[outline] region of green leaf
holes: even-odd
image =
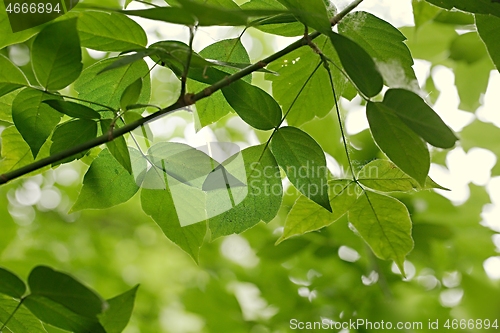
[[[190,26],[195,24],[195,18],[187,11],[182,8],[176,7],[158,7],[156,8],[152,8],[136,10],[123,10],[117,11],[127,15],[136,16],[148,19],[161,21],[170,23]]]
[[[130,155],[126,141],[124,136],[120,136],[107,143],[106,144],[111,154],[125,169],[128,173],[132,174],[132,167]],[[102,133],[106,134],[110,129],[112,122],[113,121],[109,119],[104,119],[106,120],[101,120],[101,125]]]
[[[394,198],[368,191],[366,191],[359,198],[349,211],[348,216],[348,220],[352,224],[363,239],[370,247],[376,256],[385,260],[394,260],[404,276],[404,261],[406,256],[413,248],[413,240],[411,236],[412,225],[408,211],[405,205]]]
[[[35,160],[32,154],[31,148],[29,146],[18,131],[15,126],[10,126],[2,131],[1,139],[1,147],[2,159],[0,162],[0,174],[6,173],[30,164]],[[37,160],[49,156],[50,140],[48,140],[42,147],[37,156]],[[32,175],[45,171],[49,167],[45,167],[29,174]]]
[[[108,149],[103,149],[94,160],[85,175],[83,181],[83,187],[75,203],[71,209],[72,212],[84,209],[102,209],[111,207],[127,201],[138,191],[139,187],[133,175],[124,168],[113,156]],[[146,162],[137,150],[130,148],[130,155],[134,162],[134,174],[139,175],[141,171],[146,169]]]
[[[306,1],[296,0],[277,0],[280,2],[293,12],[298,19],[300,21],[305,25],[313,28],[316,30],[325,34],[329,34],[332,30],[331,24],[328,15],[325,5],[323,0],[310,0]]]
[[[148,104],[151,92],[151,82],[149,76],[149,68],[143,59],[116,69],[99,74],[102,70],[119,58],[109,58],[100,61],[89,67],[84,70],[74,86],[81,99],[88,100],[105,105],[116,109],[120,108],[120,103],[121,97],[126,88],[140,78],[144,78],[141,92],[138,103],[143,104]],[[91,107],[97,110],[102,110],[101,106],[91,105]]]
[[[415,26],[416,29],[420,28],[424,24],[432,20],[441,10],[440,8],[433,5],[424,0],[412,0],[413,16],[414,16]]]
[[[375,61],[376,66],[388,86],[395,88],[406,88],[415,91],[419,90],[418,83],[413,68],[413,59],[409,50],[404,42],[406,38],[400,31],[389,23],[369,13],[361,11],[357,11],[346,16],[338,25],[339,33],[349,38],[363,48]]]
[[[261,221],[269,222],[276,216],[281,205],[283,191],[279,167],[269,149],[265,149],[265,144],[248,148],[242,151],[248,189],[245,199],[233,208],[209,220],[209,226],[213,239],[223,236],[235,233],[240,233],[252,227]]]
[[[400,168],[406,173],[417,180],[421,185],[425,184],[425,180],[427,176],[430,166],[430,159],[428,150],[425,144],[420,137],[409,128],[405,124],[392,109],[381,103],[368,102],[367,107],[367,116],[373,137],[380,149]]]
[[[124,90],[120,99],[120,106],[122,111],[123,111],[127,110],[127,106],[130,105],[136,104],[140,96],[140,95],[142,88],[142,78],[139,78],[131,84]]]
[[[294,127],[282,127],[277,130],[271,141],[270,147],[279,165],[286,173],[291,183],[303,194],[310,199],[330,212],[332,211],[328,196],[328,186],[327,179],[328,173],[325,156],[322,149],[315,140],[306,133],[299,129]]]
[[[458,36],[453,40],[450,46],[450,51],[449,57],[456,61],[464,61],[469,64],[471,64],[479,60],[487,55],[486,48],[484,44],[481,40],[477,32],[469,32]]]
[[[42,26],[38,26],[25,30],[14,33],[13,34],[12,30],[5,6],[5,4],[2,0],[0,3],[0,30],[3,34],[0,34],[0,50],[10,45],[21,43],[27,40],[33,36],[39,31],[41,30]]]
[[[71,19],[58,21],[47,26],[36,36],[31,49],[31,55],[33,70],[38,82],[47,89],[52,90],[56,90],[63,89],[78,78],[83,68],[79,37],[76,28],[77,19]]]
[[[61,119],[62,115],[54,110],[46,104],[42,103],[45,100],[57,98],[38,90],[29,88],[21,91],[14,100],[12,106],[12,116],[14,124],[30,147],[34,158],[38,155],[40,149],[43,145]]]
[[[172,196],[168,186],[161,188],[146,185],[151,184],[167,184],[166,174],[162,172],[158,172],[157,168],[151,168],[146,175],[144,182],[145,186],[141,190],[141,200],[142,208],[146,214],[150,216],[160,227],[165,235],[169,239],[177,245],[188,254],[197,262],[200,248],[206,233],[206,222],[189,225],[182,227],[178,218]]]
[[[84,11],[79,15],[77,27],[80,38],[81,46],[102,51],[126,51],[147,45],[147,37],[141,26],[133,20],[120,13],[108,13],[93,11]]]
[[[443,148],[452,148],[458,139],[450,129],[435,112],[432,108],[428,106],[422,98],[413,92],[403,89],[391,89],[386,92],[382,104],[393,112],[410,128],[427,142],[436,147]]]
[[[88,107],[82,104],[68,101],[60,100],[49,99],[42,102],[47,104],[54,109],[73,118],[90,119],[100,119],[101,117],[99,113]]]
[[[39,319],[35,317],[32,313],[23,306],[18,307],[20,301],[0,294],[0,326],[5,323],[10,316],[15,310],[17,308],[17,310],[13,316],[9,320],[6,326],[6,332],[23,333],[47,333]]]
[[[243,120],[253,127],[262,130],[269,130],[278,126],[281,120],[282,113],[279,104],[266,92],[260,88],[257,87],[240,80],[239,80],[223,88],[222,87],[222,92],[227,101]]]
[[[429,177],[426,178],[426,182],[424,187],[421,187],[419,183],[399,169],[396,165],[387,160],[378,159],[365,164],[358,174],[357,177],[360,183],[374,190],[383,192],[408,191],[432,188],[447,189],[438,185]]]
[[[105,329],[107,333],[119,333],[123,331],[127,325],[130,319],[133,309],[137,290],[139,286],[136,286],[130,290],[123,293],[113,298],[107,300],[108,308],[103,314],[99,315],[100,322]]]
[[[475,112],[480,106],[484,95],[487,89],[491,70],[495,69],[489,57],[485,56],[482,59],[471,64],[464,62],[457,62],[454,69],[455,79],[455,83],[460,99],[459,109],[471,112]]]
[[[482,15],[476,14],[475,17],[476,26],[480,37],[486,45],[488,52],[496,67],[500,72],[500,46],[498,42],[498,37],[497,33],[500,28],[500,18],[489,15]]]
[[[61,124],[57,126],[51,138],[52,142],[50,149],[50,154],[52,155],[72,148],[79,145],[87,142],[95,138],[97,134],[97,124],[95,121],[86,119],[76,119]],[[56,165],[69,162],[75,159],[79,159],[85,155],[88,151],[83,151],[58,161],[54,164]]]
[[[329,36],[333,45],[346,72],[353,82],[362,93],[368,97],[376,96],[382,89],[383,85],[383,79],[380,73],[377,69],[374,61],[368,53],[360,46],[358,44],[347,37],[331,32]]]
[[[500,133],[500,129],[498,127],[491,123],[482,122],[478,120],[476,120],[470,124],[463,129],[460,134],[461,140],[461,144],[463,148],[466,152],[474,147],[478,147],[487,149],[494,153],[496,156],[500,156],[500,146],[496,140],[491,140],[494,138],[499,137]],[[492,170],[492,175],[500,175],[500,162],[498,159],[496,165]],[[489,135],[485,135],[486,132]]]
[[[332,212],[328,212],[306,197],[302,195],[296,200],[286,218],[283,234],[276,243],[276,245],[287,239],[294,236],[300,235],[317,230],[330,225],[343,216],[351,207],[355,203],[360,190],[356,184],[350,180],[338,179],[340,180],[329,181],[328,186],[329,195]]]
[[[2,121],[8,123],[13,123],[12,116],[12,105],[15,98],[20,91],[21,90],[17,90],[0,97],[0,121]]]
[[[31,294],[35,296],[42,296],[62,305],[75,313],[85,317],[92,318],[101,313],[105,309],[105,304],[101,298],[94,292],[72,277],[62,272],[56,271],[49,267],[45,266],[37,266],[31,272],[28,278],[28,282]]]
[[[224,116],[233,111],[233,110],[227,102],[221,91],[217,91],[208,98],[203,99],[196,102],[196,106],[195,117],[198,129],[215,122]],[[200,56],[206,58],[243,63],[250,63],[250,58],[240,39],[225,39],[212,44],[200,51]],[[188,91],[201,91],[209,85],[189,79],[188,84]],[[251,76],[247,76],[242,79],[251,84]],[[235,70],[227,68],[223,70],[232,74]]]
[[[295,16],[290,13],[283,13],[255,20],[249,23],[250,25],[264,32],[289,37],[303,35],[304,31],[304,27],[302,23],[298,22]],[[283,10],[287,8],[275,0],[251,0],[241,5],[241,9],[274,9]]]
[[[282,57],[277,61],[270,64],[269,69],[279,72],[279,76],[271,75],[266,75],[266,78],[272,82],[273,97],[280,103],[285,113],[287,112],[293,104],[293,107],[287,116],[287,121],[290,126],[299,126],[311,120],[315,117],[322,118],[326,116],[332,109],[334,105],[334,101],[327,71],[322,67],[315,70],[320,62],[320,57],[309,49],[304,47],[290,53]],[[337,63],[338,58],[331,44],[325,36],[321,36],[314,41],[325,55]],[[342,94],[349,83],[345,76],[335,69],[332,73],[335,89],[338,96]],[[317,98],[320,94],[323,98]]]
[[[6,57],[0,54],[0,67],[2,70],[0,73],[0,97],[9,93],[24,86],[28,86],[28,82],[22,71],[16,66]]]
[[[435,5],[446,9],[450,9],[455,8],[463,11],[482,14],[489,14],[494,15],[500,17],[500,3],[495,0],[426,0]]]
[[[11,272],[5,269],[0,267],[0,294],[4,294],[12,297],[20,299],[26,292],[26,287],[24,283],[18,276]]]
[[[98,321],[94,318],[89,318],[78,314],[72,311],[67,307],[48,297],[32,294],[25,298],[23,303],[34,315],[45,323],[76,333],[106,333],[104,329]]]

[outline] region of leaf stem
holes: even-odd
[[[311,41],[320,36],[321,32],[313,32],[306,37],[300,39],[268,57],[237,72],[195,94],[187,94],[171,105],[148,116],[119,128],[114,129],[111,133],[102,135],[82,144],[75,146],[12,171],[0,175],[0,185],[54,163],[78,153],[85,151],[110,141],[113,139],[128,133],[150,121],[154,120],[178,110],[183,109],[201,99],[206,98],[215,92],[244,77],[252,73],[265,67],[270,63],[278,59],[307,44]],[[330,20],[333,27],[344,17],[358,6],[364,0],[355,0]],[[108,105],[106,108],[111,109]],[[72,98],[78,100],[77,98]]]

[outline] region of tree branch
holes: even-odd
[[[320,36],[320,32],[314,32],[298,40],[290,45],[266,58],[235,73],[195,94],[188,94],[183,98],[175,103],[148,116],[126,125],[120,128],[114,129],[111,133],[106,133],[87,142],[57,153],[10,172],[0,175],[0,185],[59,161],[76,154],[101,145],[132,131],[148,122],[193,104],[197,101],[207,97],[226,86],[266,66],[270,63],[282,57],[303,46],[307,45],[312,40]],[[364,0],[355,0],[330,20],[333,27],[344,17],[358,6]]]

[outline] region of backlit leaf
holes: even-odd
[[[280,167],[286,172],[287,176],[291,182],[300,192],[313,201],[327,210],[332,211],[328,197],[328,187],[327,178],[328,172],[324,152],[314,139],[300,129],[292,127],[282,127],[277,130],[272,139],[270,146],[273,153]]]
[[[140,95],[142,88],[142,78],[138,78],[138,79],[128,86],[124,91],[120,99],[120,106],[122,111],[123,111],[127,110],[127,106],[130,105],[136,104],[140,96]]]
[[[277,0],[280,2],[293,12],[297,19],[306,25],[313,28],[318,31],[327,34],[331,32],[331,24],[329,20],[326,8],[323,0],[311,0],[307,1],[295,0]]]
[[[48,105],[42,102],[49,99],[53,99],[58,98],[37,90],[29,88],[20,92],[13,101],[12,108],[12,116],[14,124],[30,147],[34,158],[38,155],[40,149],[43,145],[61,119],[62,115],[53,109]]]
[[[139,188],[133,175],[124,168],[113,156],[107,149],[103,149],[92,163],[84,177],[83,182],[83,186],[77,200],[70,211],[76,211],[84,209],[102,209],[111,207],[127,201],[137,192]],[[146,169],[146,162],[137,150],[130,148],[133,160],[143,160],[143,169]],[[136,167],[137,173],[133,173],[139,175],[141,167]]]
[[[51,155],[64,151],[73,147],[87,142],[95,138],[97,134],[97,124],[95,121],[86,119],[76,119],[61,124],[56,127],[52,136],[52,144],[50,150]],[[85,155],[87,151],[84,151],[58,161],[56,164],[65,163],[69,162],[75,159],[79,159]]]
[[[6,57],[0,54],[0,67],[2,70],[0,73],[0,97],[23,86],[27,86],[28,82],[22,71],[16,66]]]
[[[147,42],[146,34],[140,25],[125,15],[118,13],[108,13],[93,11],[84,11],[79,15],[77,27],[80,38],[81,46],[102,51],[125,51],[146,46]]]
[[[99,315],[100,322],[105,329],[107,333],[119,333],[123,331],[127,325],[130,319],[134,305],[136,294],[139,286],[135,286],[134,288],[119,295],[107,300],[108,308],[103,314]]]
[[[495,16],[487,15],[483,15],[475,14],[475,20],[476,24],[479,35],[486,45],[488,52],[496,67],[500,72],[500,45],[498,42],[497,33],[500,28],[500,18]],[[500,7],[500,4],[497,5]]]
[[[58,21],[47,26],[36,36],[31,49],[32,61],[33,70],[38,81],[45,88],[51,90],[56,90],[63,89],[78,78],[82,70],[83,66],[81,62],[82,59],[79,38],[76,28],[77,19],[69,19],[67,20]]]
[[[132,167],[131,160],[127,144],[124,135],[119,137],[115,138],[111,141],[107,142],[106,145],[108,147],[109,151],[114,158],[132,175]],[[108,133],[111,128],[112,120],[108,119],[104,119],[106,120],[101,120],[101,129],[104,134]],[[116,123],[114,127],[116,128]]]
[[[17,309],[16,313],[10,318],[5,328],[5,332],[24,333],[45,333],[47,332],[39,319],[34,316],[30,311],[23,306],[17,308],[18,305],[20,301],[0,294],[0,326],[6,322],[13,312]]]
[[[370,247],[376,256],[385,260],[394,260],[404,276],[404,263],[406,255],[413,249],[413,240],[411,236],[412,225],[408,211],[405,205],[394,198],[368,191],[366,191],[359,198],[349,211],[348,216],[348,220],[352,224],[363,239]]]

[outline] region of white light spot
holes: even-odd
[[[496,280],[500,279],[500,256],[495,256],[497,257],[491,257],[485,260],[483,264],[483,266],[487,275],[492,279]]]
[[[16,199],[21,205],[28,206],[35,205],[39,201],[41,197],[41,193],[40,186],[36,183],[28,179],[20,188],[16,189],[15,195]]]
[[[349,247],[345,246],[341,246],[338,251],[339,258],[345,261],[352,262],[354,262],[360,259],[360,257],[359,253],[355,250]]]
[[[221,245],[220,250],[223,256],[236,263],[244,267],[254,267],[260,262],[250,245],[246,239],[238,235],[232,235],[227,237],[223,240]]]
[[[56,188],[49,188],[47,189],[43,189],[41,193],[41,197],[39,203],[39,207],[43,210],[52,210],[56,208],[57,208],[61,201],[61,195],[58,189]]]
[[[459,286],[460,285],[461,277],[460,273],[456,271],[452,272],[446,272],[443,277],[442,279],[443,285],[449,288],[454,288]]]
[[[440,294],[440,302],[443,307],[453,307],[457,306],[460,302],[463,296],[464,292],[462,289],[447,289],[449,290],[442,291]]]
[[[369,275],[367,276],[363,275],[361,278],[364,285],[369,286],[374,284],[378,281],[379,277],[379,274],[375,271],[371,271]]]
[[[406,278],[403,280],[407,281],[411,280],[415,275],[416,273],[416,269],[414,265],[409,261],[405,261],[404,264],[404,269],[406,274]],[[401,274],[401,273],[398,266],[393,262],[392,266],[391,267],[392,272],[396,274]]]

